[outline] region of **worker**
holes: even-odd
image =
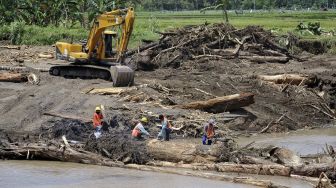
[[[101,109],[98,105],[95,109],[95,112],[93,116],[93,126],[95,130],[94,136],[95,134],[96,138],[99,138],[101,134],[102,124],[103,115],[102,114]]]
[[[202,139],[203,146],[204,145],[211,145],[212,143],[212,139],[214,138],[215,134],[214,125],[215,127],[215,120],[211,119],[210,119],[208,123],[204,126],[204,133]]]
[[[159,141],[160,140],[163,139],[165,141],[169,141],[170,137],[171,127],[171,125],[166,117],[162,114],[160,116],[159,114],[159,119],[161,123],[161,130],[158,136]]]
[[[148,119],[146,117],[142,117],[140,121],[140,122],[137,123],[137,124],[132,131],[132,137],[138,139],[143,139],[142,135],[150,136],[150,135],[145,129],[143,125],[146,125],[148,123]]]

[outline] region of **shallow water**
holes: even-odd
[[[244,185],[192,177],[141,171],[117,168],[106,167],[90,165],[85,165],[72,163],[41,161],[0,161],[0,187],[3,188],[28,188],[32,187],[55,188],[63,188],[75,187],[86,188],[97,187],[102,188],[106,187],[125,188],[172,188],[176,187],[191,188],[218,187],[233,188],[251,188],[255,186]]]
[[[266,134],[248,137],[242,137],[237,140],[239,145],[245,145],[255,140],[254,146],[261,147],[272,145],[281,147],[285,147],[298,153],[299,154],[304,155],[311,154],[322,153],[326,143],[335,147],[336,147],[336,127],[331,128],[319,129],[305,130],[301,130],[289,133],[284,133]]]
[[[187,188],[201,188],[209,186],[231,188],[253,188],[254,186],[239,184],[235,184],[227,182],[204,179],[200,178],[161,173],[149,172],[117,168],[71,163],[44,161],[0,161],[0,188],[42,187],[51,188],[75,187],[86,188],[97,187],[102,188],[107,187],[130,188],[158,188],[176,188],[180,187]],[[227,173],[228,176],[252,177],[263,180],[270,180],[276,183],[293,188],[312,188],[312,185],[303,181],[285,177],[269,176],[262,176],[242,174]]]

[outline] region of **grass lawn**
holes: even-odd
[[[219,23],[224,21],[223,16],[221,11],[209,11],[205,13],[201,13],[198,11],[184,11],[180,12],[136,12],[136,18],[133,32],[130,44],[130,48],[136,47],[141,41],[141,39],[150,39],[154,40],[159,38],[159,35],[154,32],[155,30],[161,31],[181,27],[187,25],[194,25],[208,23]],[[271,29],[280,34],[294,31],[297,25],[302,21],[306,24],[309,22],[320,22],[323,29],[327,31],[334,30],[336,31],[336,11],[321,12],[320,11],[310,12],[290,12],[288,11],[284,13],[276,12],[253,12],[255,13],[246,12],[243,14],[237,15],[233,12],[229,12],[229,20],[232,25],[238,28],[244,27],[248,25],[261,25],[267,29]],[[45,45],[52,44],[59,40],[66,41],[78,41],[81,39],[86,39],[89,31],[78,26],[71,28],[67,28],[61,27],[57,28],[52,26],[47,27],[29,26],[24,26],[24,31],[21,37],[20,44],[39,45]],[[0,39],[10,35],[10,31],[9,26],[0,26]],[[308,35],[304,38],[321,38],[325,40],[331,39],[336,41],[336,37],[314,36]]]
[[[301,21],[306,24],[309,22],[320,22],[322,28],[327,31],[336,30],[336,11],[323,12],[318,11],[314,12],[287,12],[283,13],[277,12],[257,12],[253,13],[245,12],[244,14],[236,15],[235,13],[229,12],[229,21],[234,27],[241,28],[251,25],[261,25],[267,29],[271,29],[281,34],[294,31],[296,27]],[[198,11],[186,11],[182,12],[155,12],[151,13],[147,12],[141,12],[137,13],[134,32],[134,38],[136,41],[142,38],[151,39],[155,39],[160,37],[152,31],[159,30],[161,31],[172,28],[177,28],[186,25],[191,25],[202,24],[206,22],[211,23],[219,23],[224,21],[221,11],[210,11],[203,14]],[[307,38],[318,38],[321,36],[312,36],[304,36]]]

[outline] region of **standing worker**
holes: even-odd
[[[163,139],[165,141],[169,141],[170,138],[171,126],[168,120],[165,116],[161,114],[160,116],[159,114],[159,118],[161,122],[162,128],[158,136],[159,141],[160,140]]]
[[[95,134],[96,138],[99,138],[101,134],[102,124],[103,115],[102,114],[101,109],[98,105],[95,109],[95,112],[93,116],[93,126],[95,130],[94,136]]]
[[[143,124],[147,124],[148,123],[148,119],[146,117],[142,117],[142,118],[138,124],[137,122],[137,124],[132,131],[132,137],[137,139],[141,139],[143,138],[142,136],[143,134],[149,136],[151,135],[145,130],[145,129],[143,125]]]
[[[203,146],[204,145],[211,145],[212,143],[212,139],[213,139],[215,135],[214,124],[215,126],[215,121],[212,119],[210,119],[208,123],[204,127],[204,133],[202,139]]]

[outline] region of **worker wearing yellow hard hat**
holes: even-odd
[[[142,137],[143,135],[150,136],[150,134],[145,130],[144,125],[146,125],[148,123],[148,119],[146,117],[142,117],[140,121],[140,122],[137,123],[137,124],[132,131],[132,137],[136,139],[140,139],[144,138]]]

